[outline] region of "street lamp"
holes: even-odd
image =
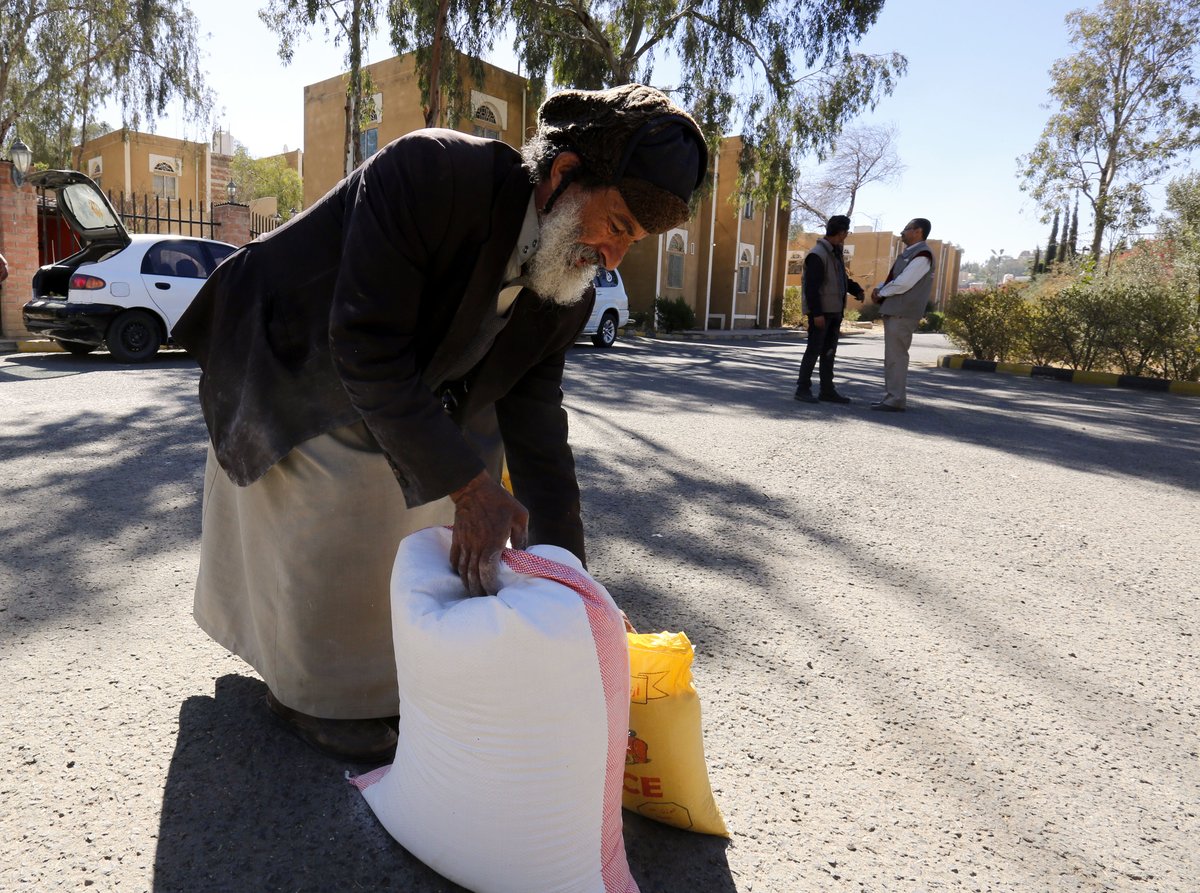
[[[234,180],[230,179],[227,184],[227,194],[229,203],[232,204],[236,202],[238,187]]]
[[[15,186],[19,187],[23,185],[26,174],[30,167],[32,159],[32,151],[18,136],[9,147],[9,157],[13,164],[12,177]]]

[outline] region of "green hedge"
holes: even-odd
[[[1086,265],[1029,283],[956,294],[946,310],[945,331],[953,344],[978,359],[1062,366],[1081,371],[1117,371],[1125,374],[1191,381],[1200,379],[1200,307],[1194,286],[1184,277],[1174,275],[1174,266],[1159,248],[1126,256],[1109,276],[1094,276]]]

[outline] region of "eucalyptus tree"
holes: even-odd
[[[461,60],[476,83],[483,80],[482,58],[492,49],[495,39],[508,20],[506,6],[498,0],[390,0],[388,10],[391,44],[398,53],[414,51],[417,75],[426,127],[438,126],[445,118],[454,124],[464,109]],[[448,106],[443,109],[443,94]]]
[[[758,195],[788,194],[803,157],[812,152],[822,158],[847,122],[891,91],[908,64],[898,52],[875,55],[856,52],[852,49],[875,22],[885,0],[602,0],[515,0],[510,5],[516,33],[516,49],[531,78],[551,76],[557,84],[596,89],[638,81],[675,93],[680,104],[692,111],[712,140],[740,129],[747,151],[743,153],[744,174],[752,164],[757,176],[747,179],[748,192]],[[681,74],[676,84],[656,76],[671,61]]]
[[[1151,211],[1145,188],[1167,172],[1175,158],[1200,144],[1200,108],[1194,69],[1200,28],[1200,0],[1102,0],[1094,11],[1074,10],[1065,19],[1076,52],[1055,62],[1050,70],[1051,115],[1034,149],[1019,159],[1022,186],[1044,207],[1060,207],[1077,190],[1091,206],[1094,222],[1090,252],[1098,258],[1109,230],[1121,237],[1135,229]]]
[[[259,17],[279,38],[278,54],[285,64],[291,64],[297,42],[318,24],[336,46],[346,45],[346,63],[349,72],[346,89],[344,144],[344,174],[348,174],[363,161],[361,135],[364,118],[370,118],[370,107],[363,101],[372,91],[371,82],[363,68],[364,57],[371,36],[377,32],[385,0],[269,0],[268,6],[260,10]]]
[[[137,129],[143,117],[152,119],[164,113],[172,100],[181,99],[186,118],[203,122],[211,109],[212,100],[201,70],[197,22],[186,0],[4,0],[0,20],[0,146],[7,147],[15,126],[35,126],[33,121],[78,121],[78,133],[90,132],[93,109],[110,99],[120,107],[123,125]],[[61,134],[42,134],[34,141],[49,146],[62,141]]]

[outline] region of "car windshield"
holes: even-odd
[[[108,207],[104,204],[99,195],[90,183],[72,183],[59,190],[59,199],[84,230],[93,230],[113,227],[117,225]]]

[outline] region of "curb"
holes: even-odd
[[[0,339],[0,354],[23,352],[32,353],[65,352],[64,348],[52,340],[47,339],[17,338],[15,339]]]
[[[1109,373],[1076,371],[1057,367],[1007,363],[978,360],[959,354],[942,356],[937,363],[942,368],[999,373],[1097,386],[1113,387],[1154,392],[1166,392],[1200,397],[1200,382],[1175,381],[1166,379]]]

